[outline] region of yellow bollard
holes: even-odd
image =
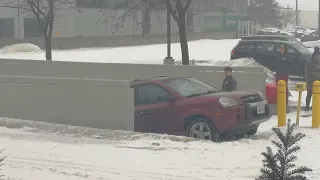
[[[313,87],[312,104],[312,128],[319,128],[320,126],[320,103],[320,81],[316,81],[313,83]]]
[[[286,82],[283,80],[279,80],[277,84],[277,101],[278,119],[278,127],[282,127],[286,126],[286,95],[287,91],[286,86]]]
[[[302,83],[297,83],[295,87],[295,91],[299,92],[298,102],[297,109],[296,124],[298,127],[299,125],[299,120],[300,116],[301,104],[302,92],[306,90],[306,83],[300,82]]]

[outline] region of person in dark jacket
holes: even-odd
[[[233,78],[232,73],[232,68],[229,66],[228,66],[224,68],[225,78],[223,81],[222,87],[222,91],[235,91],[237,88],[237,81]]]
[[[311,59],[306,62],[305,69],[306,78],[307,86],[306,106],[306,109],[304,110],[309,111],[310,109],[310,103],[312,95],[313,82],[317,80],[320,80],[320,62],[319,64],[320,56],[319,47],[316,46],[312,55]]]
[[[288,82],[290,69],[292,68],[292,62],[287,52],[287,48],[285,45],[281,44],[279,47],[279,52],[278,52],[275,64],[276,66],[276,70],[275,79],[277,84],[280,80],[284,80],[286,83],[287,91],[286,95],[287,95],[286,99],[288,104],[289,91],[288,90]]]

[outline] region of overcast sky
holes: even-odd
[[[318,11],[318,4],[319,0],[298,0],[299,9],[307,9],[314,10]],[[296,0],[277,0],[281,5],[285,6],[289,5],[290,7],[294,7],[295,9]]]

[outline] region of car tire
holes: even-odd
[[[197,139],[206,140],[210,140],[214,142],[219,142],[221,137],[220,138],[220,134],[213,124],[213,123],[208,120],[205,118],[195,118],[197,119],[193,119],[189,125],[187,127],[186,132],[188,137],[192,137]],[[202,128],[202,132],[201,130],[200,128]]]
[[[258,127],[255,128],[250,130],[246,133],[247,135],[252,136],[256,134],[258,130]]]

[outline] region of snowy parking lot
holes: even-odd
[[[195,140],[190,138],[164,135],[146,134],[118,131],[106,131],[58,125],[23,123],[19,120],[13,121],[4,119],[0,120],[0,136],[0,147],[5,149],[3,155],[7,156],[3,170],[9,180],[80,180],[84,179],[95,180],[109,180],[113,179],[128,180],[148,180],[152,179],[167,180],[251,180],[258,176],[262,158],[261,154],[275,137],[270,129],[277,125],[277,117],[273,116],[270,120],[260,125],[257,135],[239,140],[230,142],[215,143]],[[53,59],[59,61],[101,62],[120,63],[134,63],[161,64],[166,52],[166,44],[115,48],[103,48],[68,50],[58,50],[53,52]],[[221,61],[230,59],[230,53],[233,47],[237,44],[238,40],[201,40],[189,42],[190,59],[207,60],[205,64],[223,64]],[[311,129],[311,118],[302,118],[298,131],[306,133],[307,137],[301,141],[302,150],[299,154],[298,164],[306,165],[315,170],[307,176],[312,180],[320,179],[320,161],[315,160],[320,150],[320,131]],[[0,52],[0,58],[32,59],[39,60],[44,59],[44,52],[37,49],[33,52],[17,52],[10,48]],[[172,49],[174,58],[179,61],[181,56],[179,44],[173,44]],[[295,121],[295,111],[287,116]],[[298,94],[294,93],[292,99],[296,100]]]
[[[0,127],[0,143],[5,149],[4,155],[8,156],[3,170],[11,180],[63,180],[80,180],[84,179],[97,180],[109,180],[113,179],[130,180],[136,179],[143,180],[155,179],[168,180],[251,180],[258,176],[262,158],[261,154],[275,137],[271,132],[271,128],[277,125],[277,117],[273,117],[271,120],[261,125],[257,135],[236,141],[217,143],[193,140],[189,138],[161,135],[111,131],[104,133],[98,130],[86,134],[75,130],[78,128],[60,129],[62,126],[48,125],[45,129],[43,124],[40,129],[34,125],[20,129],[9,129],[5,127]],[[298,163],[309,166],[315,170],[307,176],[313,180],[320,178],[320,162],[315,160],[320,150],[320,131],[311,129],[311,119],[301,118],[301,126],[297,131],[306,133],[307,137],[303,139],[301,144],[303,148],[299,155]],[[287,114],[290,119],[295,119],[295,113]]]

